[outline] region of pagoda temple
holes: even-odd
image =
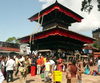
[[[55,3],[44,9],[38,13],[29,18],[29,19],[32,23],[34,21],[40,23],[42,25],[43,29],[41,32],[36,33],[31,36],[31,41],[34,43],[31,43],[32,50],[41,50],[45,49],[56,50],[60,49],[69,50],[79,50],[84,47],[82,46],[87,43],[88,44],[93,43],[94,41],[94,39],[80,34],[69,30],[69,26],[71,26],[71,24],[77,22],[81,22],[83,18],[84,17],[82,17],[71,10],[65,7],[56,1]],[[30,41],[30,35],[24,37],[19,39],[22,43],[29,43]]]

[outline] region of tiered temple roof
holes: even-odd
[[[36,14],[29,18],[29,19],[31,22],[34,21],[39,22],[43,27],[43,31],[36,33],[30,36],[30,35],[19,39],[20,41],[24,43],[29,43],[30,41],[30,37],[31,39],[31,41],[35,43],[31,45],[35,49],[60,49],[58,48],[63,49],[81,49],[83,46],[83,44],[88,43],[93,43],[94,41],[94,39],[80,34],[69,30],[68,27],[72,24],[70,23],[80,22],[84,18],[82,17],[69,9],[65,7],[57,2],[53,4]]]

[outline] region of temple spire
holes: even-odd
[[[59,3],[58,2],[57,0],[56,1],[55,3]]]

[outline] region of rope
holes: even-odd
[[[40,16],[39,18],[40,14],[40,11],[38,14],[38,25],[40,21]]]
[[[42,16],[40,25],[39,26],[38,30],[39,32],[41,28],[39,27],[42,27],[43,22],[44,18],[44,17],[46,15]]]
[[[30,35],[30,39],[29,43],[31,43],[32,37],[32,35]]]
[[[36,26],[36,29],[38,27],[37,31],[38,29],[37,33],[39,31],[40,27],[41,25],[42,27],[43,19],[44,15],[41,19],[41,24],[40,21],[40,16],[39,18],[40,14],[40,11],[38,14],[38,22]],[[34,39],[34,33],[33,33],[30,35],[30,39],[29,43],[32,44],[34,43],[34,40],[33,41],[32,43],[32,37]]]
[[[40,26],[41,25],[42,26],[43,21],[44,17],[44,15],[41,20]]]
[[[39,27],[40,17],[39,19],[40,13],[39,11],[38,15],[38,19],[39,17],[38,22],[36,26],[36,29],[38,25]],[[32,37],[34,37],[34,33],[33,32],[30,36],[30,44],[32,40]]]

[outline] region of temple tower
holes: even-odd
[[[83,46],[83,44],[89,43],[93,43],[94,39],[91,38],[80,34],[69,30],[69,26],[71,26],[71,24],[77,22],[82,22],[80,21],[84,18],[82,17],[71,10],[65,7],[56,1],[55,3],[44,9],[38,13],[29,18],[29,19],[31,22],[35,21],[40,23],[43,27],[43,28],[42,32],[39,32],[32,35],[31,40],[31,41],[35,43],[32,44],[32,50],[37,50],[46,49],[55,50],[59,49],[70,50],[80,50]],[[21,42],[25,43],[29,43],[30,41],[30,35],[19,39]]]
[[[68,29],[69,26],[71,26],[71,24],[77,22],[81,22],[81,21],[83,18],[69,9],[60,4],[56,1],[55,3],[43,10],[29,18],[30,21],[34,21],[38,22],[43,26],[43,30],[49,29],[56,26],[61,27],[67,29]]]

